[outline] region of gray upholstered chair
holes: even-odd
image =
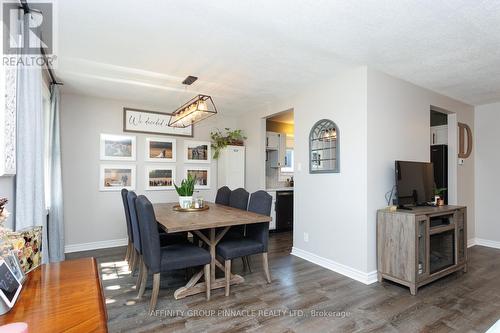
[[[243,238],[237,239],[224,239],[217,245],[216,250],[217,256],[223,258],[225,263],[226,296],[229,295],[231,269],[231,260],[237,258],[258,254],[262,254],[263,267],[266,277],[267,282],[270,283],[271,281],[269,270],[267,253],[268,249],[269,227],[269,222],[265,222],[255,224],[247,225],[246,234]],[[272,203],[272,198],[266,191],[257,191],[251,195],[248,210],[259,214],[270,216]]]
[[[141,195],[136,199],[136,206],[139,223],[142,246],[143,262],[146,268],[143,272],[139,297],[143,296],[149,270],[153,275],[153,287],[149,311],[155,310],[160,286],[160,273],[173,270],[189,268],[190,267],[204,266],[204,275],[206,287],[206,296],[208,301],[210,298],[210,267],[211,257],[209,252],[201,248],[189,243],[174,244],[161,247],[160,242],[157,224],[152,204],[145,196]]]
[[[127,196],[127,204],[129,211],[129,215],[133,238],[131,258],[129,265],[132,275],[136,269],[139,268],[139,272],[136,284],[136,289],[140,288],[141,279],[144,268],[142,248],[142,243],[140,235],[140,231],[139,222],[137,217],[136,204],[137,194],[132,191],[128,191]],[[187,233],[169,234],[159,232],[159,238],[161,246],[188,242]]]
[[[239,209],[243,210],[247,210],[249,194],[246,190],[242,188],[237,189],[232,191],[230,196],[229,205],[230,207]],[[232,226],[224,236],[225,239],[234,238],[240,238],[244,236],[244,231],[245,225],[240,225],[238,226]]]
[[[126,222],[127,232],[128,242],[125,257],[125,261],[129,262],[130,259],[133,252],[133,238],[130,219],[130,215],[127,197],[127,195],[129,191],[127,189],[123,188],[121,191],[122,200],[124,208]]]
[[[230,202],[231,190],[226,186],[222,186],[224,187],[219,188],[216,195],[215,202],[217,204],[226,205],[224,206],[229,206]]]

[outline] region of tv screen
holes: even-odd
[[[429,202],[433,201],[433,193],[434,181],[433,164],[425,162],[395,161],[395,168],[398,204],[399,206],[418,205],[423,205]]]

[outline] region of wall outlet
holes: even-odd
[[[465,161],[465,159],[463,158],[459,158],[458,161],[458,165],[464,165]]]
[[[308,242],[309,241],[309,237],[308,233],[304,232],[303,236],[304,240],[304,242]]]

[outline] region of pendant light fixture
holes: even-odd
[[[177,109],[171,115],[168,126],[183,128],[190,126],[211,116],[217,114],[217,110],[211,96],[199,94]],[[185,86],[190,85],[197,80],[197,77],[189,76],[182,82]]]

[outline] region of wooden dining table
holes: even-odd
[[[218,268],[224,272],[224,265],[217,260],[216,255],[216,246],[232,225],[233,226],[266,222],[270,222],[272,217],[222,205],[206,202],[209,208],[208,210],[191,212],[185,212],[175,211],[173,207],[179,203],[161,203],[153,204],[156,219],[159,224],[167,233],[186,232],[190,232],[196,235],[209,246],[211,258],[211,278],[210,285],[211,289],[225,288],[225,278],[216,279],[216,269]],[[199,293],[204,293],[206,289],[205,283],[199,281],[203,275],[203,269],[193,275],[186,285],[178,289],[174,293],[175,300]],[[230,284],[232,285],[244,282],[244,278],[236,274],[231,274]],[[209,230],[208,237],[200,230]]]

